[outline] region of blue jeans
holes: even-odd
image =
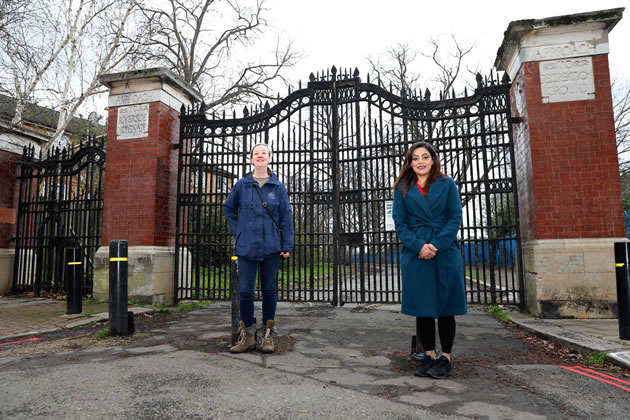
[[[254,301],[257,270],[260,274],[260,282],[263,299],[263,326],[269,320],[274,320],[277,304],[277,300],[276,279],[280,258],[279,254],[267,256],[263,261],[257,261],[249,260],[239,257],[238,264],[240,291],[240,316],[246,327],[248,327],[254,324]]]

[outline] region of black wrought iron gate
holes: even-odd
[[[25,148],[20,164],[19,191],[13,283],[13,292],[34,291],[37,297],[41,291],[55,292],[65,287],[63,282],[65,247],[79,246],[83,255],[83,293],[91,293],[93,285],[93,257],[101,243],[105,152],[103,142],[92,138],[85,143],[60,151],[49,152],[45,158],[35,159],[33,148]]]
[[[471,96],[431,101],[427,91],[424,98],[416,98],[403,92],[398,96],[375,84],[361,82],[358,71],[337,73],[334,67],[326,75],[311,75],[309,83],[271,106],[267,103],[257,109],[245,108],[241,118],[213,115],[208,119],[204,105],[182,110],[181,119],[176,252],[176,299],[229,299],[230,233],[220,208],[234,182],[249,171],[248,152],[252,145],[261,142],[269,144],[273,151],[271,168],[286,185],[293,210],[296,237],[293,255],[281,264],[278,279],[279,300],[288,301],[323,301],[339,304],[350,302],[400,302],[399,244],[391,219],[392,187],[407,149],[414,141],[427,140],[437,147],[445,172],[457,181],[464,206],[464,223],[460,233],[469,302],[496,303],[517,303],[521,301],[520,244],[510,124],[509,79],[478,79],[478,87]]]

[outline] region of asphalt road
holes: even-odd
[[[335,307],[327,305],[280,304],[277,316],[279,350],[270,355],[254,352],[234,356],[228,352],[231,325],[229,304],[219,303],[182,315],[149,320],[135,336],[124,338],[96,338],[91,331],[71,337],[51,336],[0,348],[0,418],[278,418],[282,419],[347,418],[380,419],[433,418],[542,419],[572,418],[625,419],[630,411],[630,379],[625,371],[591,370],[579,358],[573,364],[569,353],[542,351],[535,339],[508,328],[483,311],[472,309],[468,315],[457,318],[457,334],[454,352],[454,376],[446,380],[413,377],[413,363],[407,359],[415,320],[398,313],[399,306]],[[574,364],[582,364],[580,369],[567,370]]]

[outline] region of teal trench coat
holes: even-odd
[[[423,196],[416,185],[411,185],[404,199],[400,187],[394,192],[393,217],[397,234],[402,244],[400,255],[402,278],[402,313],[410,316],[437,318],[452,315],[461,315],[467,313],[462,257],[457,234],[462,221],[462,209],[460,197],[455,183],[451,177],[441,177],[430,186],[427,196]],[[427,260],[418,258],[420,250],[425,243],[432,243],[438,250],[434,258]]]

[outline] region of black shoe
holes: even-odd
[[[429,356],[425,356],[425,357],[422,361],[416,368],[414,372],[415,377],[416,376],[423,377],[428,377],[427,372],[433,367],[436,362],[437,361]]]
[[[451,363],[448,358],[444,356],[440,356],[432,365],[426,372],[426,375],[436,379],[443,379],[451,375],[452,371]]]
[[[421,363],[426,357],[425,353],[423,352],[415,352],[411,354],[410,359],[412,361],[415,363]]]

